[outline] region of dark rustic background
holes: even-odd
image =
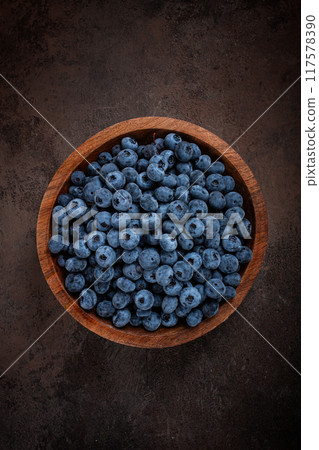
[[[299,75],[299,1],[191,1],[172,0],[35,2],[14,0],[1,3],[1,72],[76,146],[100,130],[119,121],[138,116],[159,115],[185,119],[205,127],[231,144]],[[66,314],[0,381],[2,399],[0,439],[1,449],[200,449],[299,449],[299,375],[235,313],[229,320],[211,333],[194,342],[176,348],[161,350],[134,349],[109,342],[92,334]],[[72,149],[0,78],[1,107],[0,228],[1,315],[0,320],[1,372],[61,314],[62,310],[46,284],[37,259],[35,236],[37,214],[43,194],[53,175]],[[299,161],[299,116],[300,86],[298,82],[234,147],[251,167],[263,190],[269,214],[269,244],[262,270],[240,310],[270,342],[299,369],[300,228]]]

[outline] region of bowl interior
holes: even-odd
[[[110,151],[114,145],[120,143],[122,137],[129,135],[137,140],[140,145],[150,143],[153,139],[153,133],[156,133],[156,137],[163,137],[170,132],[178,132],[184,140],[196,143],[201,149],[202,153],[209,154],[213,162],[218,159],[224,163],[227,173],[235,179],[236,189],[243,196],[244,202],[243,208],[252,225],[251,239],[245,242],[253,251],[256,243],[256,205],[254,205],[252,193],[247,184],[247,176],[253,176],[246,165],[233,149],[229,149],[223,156],[222,153],[228,148],[227,144],[212,134],[204,130],[216,139],[217,145],[213,145],[214,139],[208,143],[205,134],[203,139],[200,133],[189,132],[173,127],[160,127],[155,122],[148,127],[136,127],[128,131],[120,129],[118,134],[113,133],[112,137],[87,151],[85,155],[87,162],[81,158],[75,158],[74,163],[65,170],[63,180],[54,191],[50,207],[46,212],[46,224],[48,233],[51,237],[51,215],[53,207],[59,194],[67,192],[70,185],[70,175],[75,170],[85,170],[89,162],[95,161],[101,151]],[[78,320],[93,331],[109,339],[129,345],[144,347],[163,347],[175,345],[192,340],[214,328],[226,319],[241,302],[249,289],[257,273],[253,277],[251,282],[248,272],[254,262],[254,256],[249,264],[241,268],[242,282],[237,289],[237,295],[232,301],[233,307],[223,301],[218,314],[210,319],[204,319],[202,323],[194,328],[190,328],[184,323],[170,329],[161,326],[156,332],[150,333],[140,327],[133,327],[129,325],[122,329],[115,328],[109,319],[102,319],[93,312],[88,313],[81,309],[77,302],[70,307],[69,312]],[[47,249],[47,256],[52,262],[59,287],[59,295],[55,294],[65,308],[76,300],[77,296],[71,296],[64,288],[65,272],[56,264],[57,257],[52,255]],[[248,170],[248,175],[242,166],[241,161]],[[245,275],[247,286],[244,286]],[[187,122],[179,121],[182,125]],[[230,157],[235,155],[239,158]],[[47,246],[47,242],[42,244]]]

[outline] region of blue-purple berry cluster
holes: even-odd
[[[128,324],[135,327],[142,326],[149,331],[155,331],[161,326],[172,327],[185,320],[190,327],[197,326],[203,319],[212,317],[218,313],[220,302],[232,300],[241,281],[240,268],[252,259],[252,251],[244,244],[244,240],[251,232],[251,225],[243,209],[243,197],[235,190],[235,180],[230,176],[224,174],[225,168],[221,161],[212,162],[210,156],[203,154],[196,144],[184,141],[176,133],[170,133],[164,139],[158,138],[148,145],[139,145],[132,137],[124,137],[119,145],[115,145],[110,152],[101,152],[97,160],[89,164],[85,172],[78,170],[71,174],[71,185],[67,193],[60,194],[52,214],[54,233],[49,242],[49,250],[57,255],[57,264],[65,270],[65,287],[70,293],[79,294],[79,304],[86,311],[95,310],[97,315],[106,319],[111,319],[114,326],[123,327]],[[207,216],[212,213],[222,213],[222,218],[209,221]],[[227,228],[233,217],[237,217],[237,222],[232,221],[234,232]],[[140,214],[136,219],[132,214]]]

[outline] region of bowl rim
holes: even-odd
[[[145,348],[163,348],[179,345],[193,340],[216,328],[235,312],[249,291],[260,269],[266,249],[268,236],[268,221],[266,207],[262,192],[252,172],[248,166],[235,150],[220,138],[211,132],[199,126],[186,121],[173,118],[152,116],[135,118],[120,122],[105,129],[92,136],[70,154],[57,171],[50,182],[42,199],[37,222],[37,249],[40,265],[45,278],[52,292],[67,312],[85,327],[97,334],[111,341],[130,346]],[[156,332],[150,333],[140,327],[135,328],[130,326],[120,329],[113,326],[111,322],[100,318],[95,314],[85,312],[74,300],[66,290],[60,279],[52,256],[48,249],[49,234],[52,210],[56,202],[57,197],[67,179],[78,166],[95,151],[105,151],[104,146],[112,140],[138,132],[156,132],[156,130],[163,130],[187,135],[214,149],[214,153],[223,154],[222,158],[232,165],[243,180],[249,192],[255,216],[255,227],[253,247],[253,256],[244,273],[235,298],[230,302],[222,304],[217,315],[211,318],[203,320],[197,327],[191,328],[183,325],[171,328],[160,327]]]

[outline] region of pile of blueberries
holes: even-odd
[[[244,243],[244,229],[251,234],[251,224],[244,214],[242,196],[235,189],[234,179],[225,173],[224,163],[217,161],[212,164],[210,156],[203,154],[196,144],[183,141],[179,135],[171,133],[164,138],[154,138],[152,143],[140,146],[132,137],[124,137],[119,145],[115,145],[110,152],[101,152],[96,161],[87,166],[86,172],[73,171],[69,191],[59,195],[52,214],[53,234],[49,242],[49,250],[57,256],[57,264],[65,270],[65,287],[71,293],[79,294],[79,304],[86,311],[95,310],[98,316],[111,319],[114,326],[123,327],[128,324],[135,327],[142,326],[149,331],[156,331],[160,326],[173,327],[183,320],[191,327],[197,326],[204,318],[210,318],[218,313],[220,302],[232,300],[241,281],[240,268],[251,260],[252,252]],[[207,220],[212,213],[221,213],[220,219]],[[234,221],[232,231],[228,233],[230,220],[234,217],[239,219]]]

